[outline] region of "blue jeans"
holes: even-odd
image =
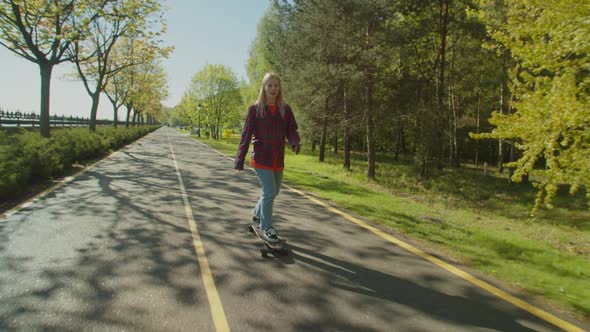
[[[262,169],[255,169],[262,188],[262,194],[255,207],[253,212],[253,216],[260,219],[260,228],[265,230],[272,226],[272,219],[274,199],[275,199],[279,192],[283,176],[283,171],[277,171]]]

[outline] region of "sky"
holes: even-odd
[[[173,106],[177,104],[188,87],[192,76],[208,64],[221,64],[231,68],[239,78],[246,78],[245,66],[249,55],[250,46],[257,33],[257,24],[269,5],[270,0],[168,0],[163,2],[167,8],[165,16],[168,24],[167,32],[163,38],[165,46],[175,46],[174,52],[164,63],[168,76],[169,97],[163,102],[167,106]],[[40,77],[38,65],[16,55],[0,45],[0,109],[12,111],[18,110],[28,113],[39,113],[40,101]],[[63,63],[53,68],[50,96],[50,111],[52,115],[59,115],[89,117],[91,100],[81,82],[67,77],[76,70],[71,63]],[[112,107],[106,95],[101,95],[97,118],[102,119],[112,119]],[[126,111],[120,109],[120,116]]]

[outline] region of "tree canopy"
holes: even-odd
[[[0,4],[0,44],[19,56],[37,64],[40,70],[41,82],[40,121],[41,136],[50,137],[49,120],[49,110],[50,84],[53,67],[63,62],[74,61],[73,57],[66,52],[74,41],[82,40],[86,37],[89,24],[98,18],[99,12],[108,1],[104,0],[93,2],[73,0],[39,1],[3,0]]]
[[[109,79],[116,81],[117,89],[110,88],[110,99],[116,109],[125,103],[129,112],[133,109],[138,115],[142,110],[133,107],[134,103],[129,100],[123,101],[122,97],[128,98],[129,94],[122,91],[145,91],[135,87],[136,83],[129,72],[113,79],[124,68],[149,61],[157,61],[157,57],[165,57],[171,52],[172,48],[160,46],[159,36],[165,29],[166,25],[161,14],[162,9],[159,1],[117,0],[86,1],[80,0],[31,1],[12,0],[2,0],[0,4],[0,44],[16,54],[38,65],[40,70],[41,83],[40,114],[40,131],[42,136],[50,137],[50,91],[51,77],[54,66],[64,62],[71,62],[76,65],[77,73],[92,100],[90,111],[90,130],[94,130],[99,97],[105,91]],[[125,47],[118,43],[126,39],[142,41],[143,51],[136,53],[144,55],[140,60],[134,53],[119,51]],[[129,88],[122,88],[123,83]],[[165,95],[165,90],[158,94]]]
[[[196,100],[195,104],[201,104],[201,109],[204,113],[203,117],[206,124],[211,128],[211,134],[214,139],[220,139],[220,129],[225,126],[231,127],[236,125],[239,120],[239,109],[242,105],[242,98],[240,92],[240,87],[238,79],[231,69],[223,65],[207,65],[193,76],[190,87],[189,94]]]
[[[590,41],[587,37],[590,33],[590,3],[555,0],[543,1],[508,1],[502,9],[506,14],[503,24],[495,24],[498,4],[493,1],[477,1],[480,6],[479,15],[488,25],[488,31],[497,44],[497,49],[509,51],[515,64],[511,71],[511,88],[515,96],[510,105],[516,110],[511,114],[493,113],[490,121],[495,127],[491,132],[480,137],[509,139],[523,153],[520,159],[508,165],[516,168],[513,178],[520,181],[524,175],[531,174],[538,182],[539,191],[536,207],[543,203],[550,207],[559,185],[570,184],[572,194],[581,187],[590,188]],[[534,167],[540,162],[544,164],[544,168]]]
[[[368,179],[380,176],[375,164],[377,150],[382,158],[409,158],[422,177],[437,176],[447,167],[461,167],[461,163],[497,164],[500,173],[507,166],[511,181],[531,180],[539,187],[539,195],[535,206],[550,206],[558,187],[566,184],[572,193],[590,186],[590,139],[588,103],[590,63],[589,54],[590,4],[586,2],[525,0],[509,1],[495,0],[385,1],[298,0],[294,1],[274,1],[260,23],[248,63],[250,92],[260,83],[252,80],[263,71],[273,70],[279,74],[300,122],[304,141],[309,142],[313,151],[319,146],[319,161],[323,160],[326,149],[343,158],[343,167],[350,168],[351,150],[366,155]]]

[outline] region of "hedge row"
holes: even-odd
[[[5,200],[10,197],[20,194],[33,182],[61,175],[75,163],[79,163],[102,156],[127,144],[136,140],[157,128],[152,126],[125,128],[98,127],[95,132],[89,132],[87,128],[65,128],[52,130],[52,135],[49,139],[41,137],[38,132],[22,129],[14,131],[0,130],[0,200]]]

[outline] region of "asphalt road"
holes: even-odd
[[[0,220],[0,330],[111,331],[211,331],[228,329],[235,331],[559,331],[558,327],[503,300],[290,190],[283,187],[275,206],[275,223],[280,235],[290,243],[291,255],[280,258],[262,258],[258,250],[260,242],[246,230],[251,211],[259,195],[259,185],[253,171],[234,172],[232,161],[200,143],[169,128],[162,128],[105,159],[48,194]],[[557,315],[561,319],[572,322],[571,318]]]

